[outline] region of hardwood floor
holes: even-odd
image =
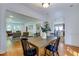
[[[72,46],[68,45],[65,45],[65,55],[72,56],[79,56],[79,47]]]
[[[23,56],[23,52],[21,42],[20,40],[12,40],[14,41],[8,40],[8,41],[7,45],[8,43],[7,52],[3,54],[0,54],[2,56]]]
[[[23,51],[22,47],[21,42],[20,40],[7,40],[7,52],[3,54],[0,54],[0,56],[23,56]],[[59,47],[59,55],[62,56],[79,56],[79,47],[70,46],[68,45],[64,45],[64,43],[62,42],[60,42]],[[42,47],[41,52],[42,57],[44,54],[43,53],[44,51]],[[46,52],[49,53],[49,52],[50,51]]]

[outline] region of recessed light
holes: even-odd
[[[11,15],[8,17],[12,18],[15,17]]]

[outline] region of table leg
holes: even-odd
[[[41,49],[37,48],[37,56],[40,56],[40,50]]]

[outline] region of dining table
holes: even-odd
[[[28,38],[28,43],[36,48],[37,54],[37,56],[41,56],[40,51],[41,53],[41,50],[39,49],[44,48],[48,45],[49,45],[50,42],[53,42],[57,39],[55,37],[51,38],[44,39],[40,37],[32,37]],[[42,52],[42,53],[43,53],[44,52]]]

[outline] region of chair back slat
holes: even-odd
[[[23,37],[28,37],[29,36],[29,32],[23,32]]]
[[[27,50],[29,45],[28,46],[28,41],[27,40],[29,39],[25,38],[22,38],[21,41],[23,49],[24,54],[26,54]]]
[[[59,43],[60,41],[60,37],[58,37],[55,42],[54,46],[58,49]]]
[[[32,48],[29,46],[28,39],[27,38],[23,38],[21,39],[23,50],[24,56],[34,56],[36,53],[36,48]]]

